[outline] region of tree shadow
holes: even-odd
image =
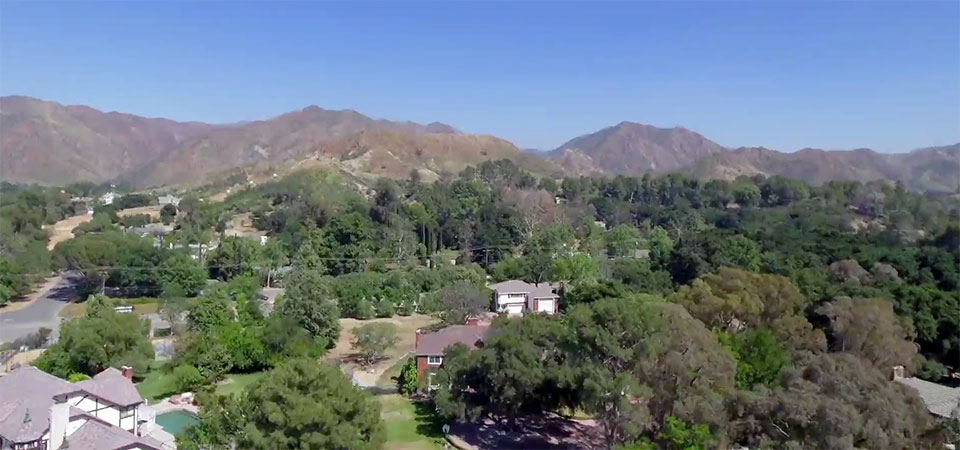
[[[413,400],[413,404],[415,412],[416,429],[419,434],[433,438],[443,438],[443,426],[444,422],[435,409],[429,402]]]

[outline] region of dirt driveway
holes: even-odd
[[[385,318],[365,320],[349,319],[340,319],[341,330],[340,335],[335,347],[329,351],[326,358],[341,365],[345,372],[354,374],[354,377],[361,386],[375,386],[382,375],[406,356],[415,350],[416,330],[427,326],[438,320],[428,315],[415,314],[410,316],[398,316],[391,318]],[[368,369],[361,369],[352,361],[352,357],[355,353],[352,347],[352,330],[369,323],[391,323],[397,326],[399,340],[396,346],[388,351],[385,358]]]

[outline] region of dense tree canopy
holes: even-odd
[[[218,398],[214,396],[202,399],[203,406],[200,411],[200,424],[177,436],[178,449],[231,448],[272,449],[279,448],[323,449],[359,449],[380,448],[385,437],[378,403],[367,394],[350,384],[350,380],[336,367],[318,363],[309,359],[294,359],[273,369],[238,397]]]
[[[36,361],[36,365],[43,370],[57,376],[65,378],[74,373],[94,375],[107,368],[112,367],[130,366],[134,368],[134,373],[145,373],[154,356],[153,348],[148,338],[149,322],[135,315],[118,313],[114,311],[115,302],[103,296],[94,296],[87,300],[87,311],[85,317],[65,323],[61,328],[59,340],[42,354],[41,358]]]

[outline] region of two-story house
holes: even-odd
[[[495,312],[513,315],[520,315],[526,312],[553,314],[558,312],[560,297],[549,283],[532,284],[519,280],[509,280],[487,286],[494,291],[494,308]]]
[[[415,355],[418,378],[422,380],[426,379],[427,386],[431,388],[434,384],[432,380],[433,372],[442,365],[445,349],[457,343],[461,343],[470,348],[476,348],[481,346],[490,328],[488,325],[455,325],[430,333],[423,333],[418,329],[416,333],[416,351]]]
[[[141,436],[141,432],[152,419],[152,415],[132,383],[132,369],[124,367],[122,371],[111,367],[88,380],[71,383],[30,366],[23,366],[0,378],[0,450],[40,449],[44,450],[73,449],[106,450],[125,449],[162,450],[161,444],[152,438]]]

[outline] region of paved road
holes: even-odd
[[[0,312],[0,342],[11,342],[16,339],[37,331],[40,327],[46,327],[54,330],[54,337],[58,336],[59,326],[58,312],[76,295],[76,285],[80,279],[78,274],[68,272],[63,275],[60,282],[44,293],[29,305],[19,310],[8,312]]]

